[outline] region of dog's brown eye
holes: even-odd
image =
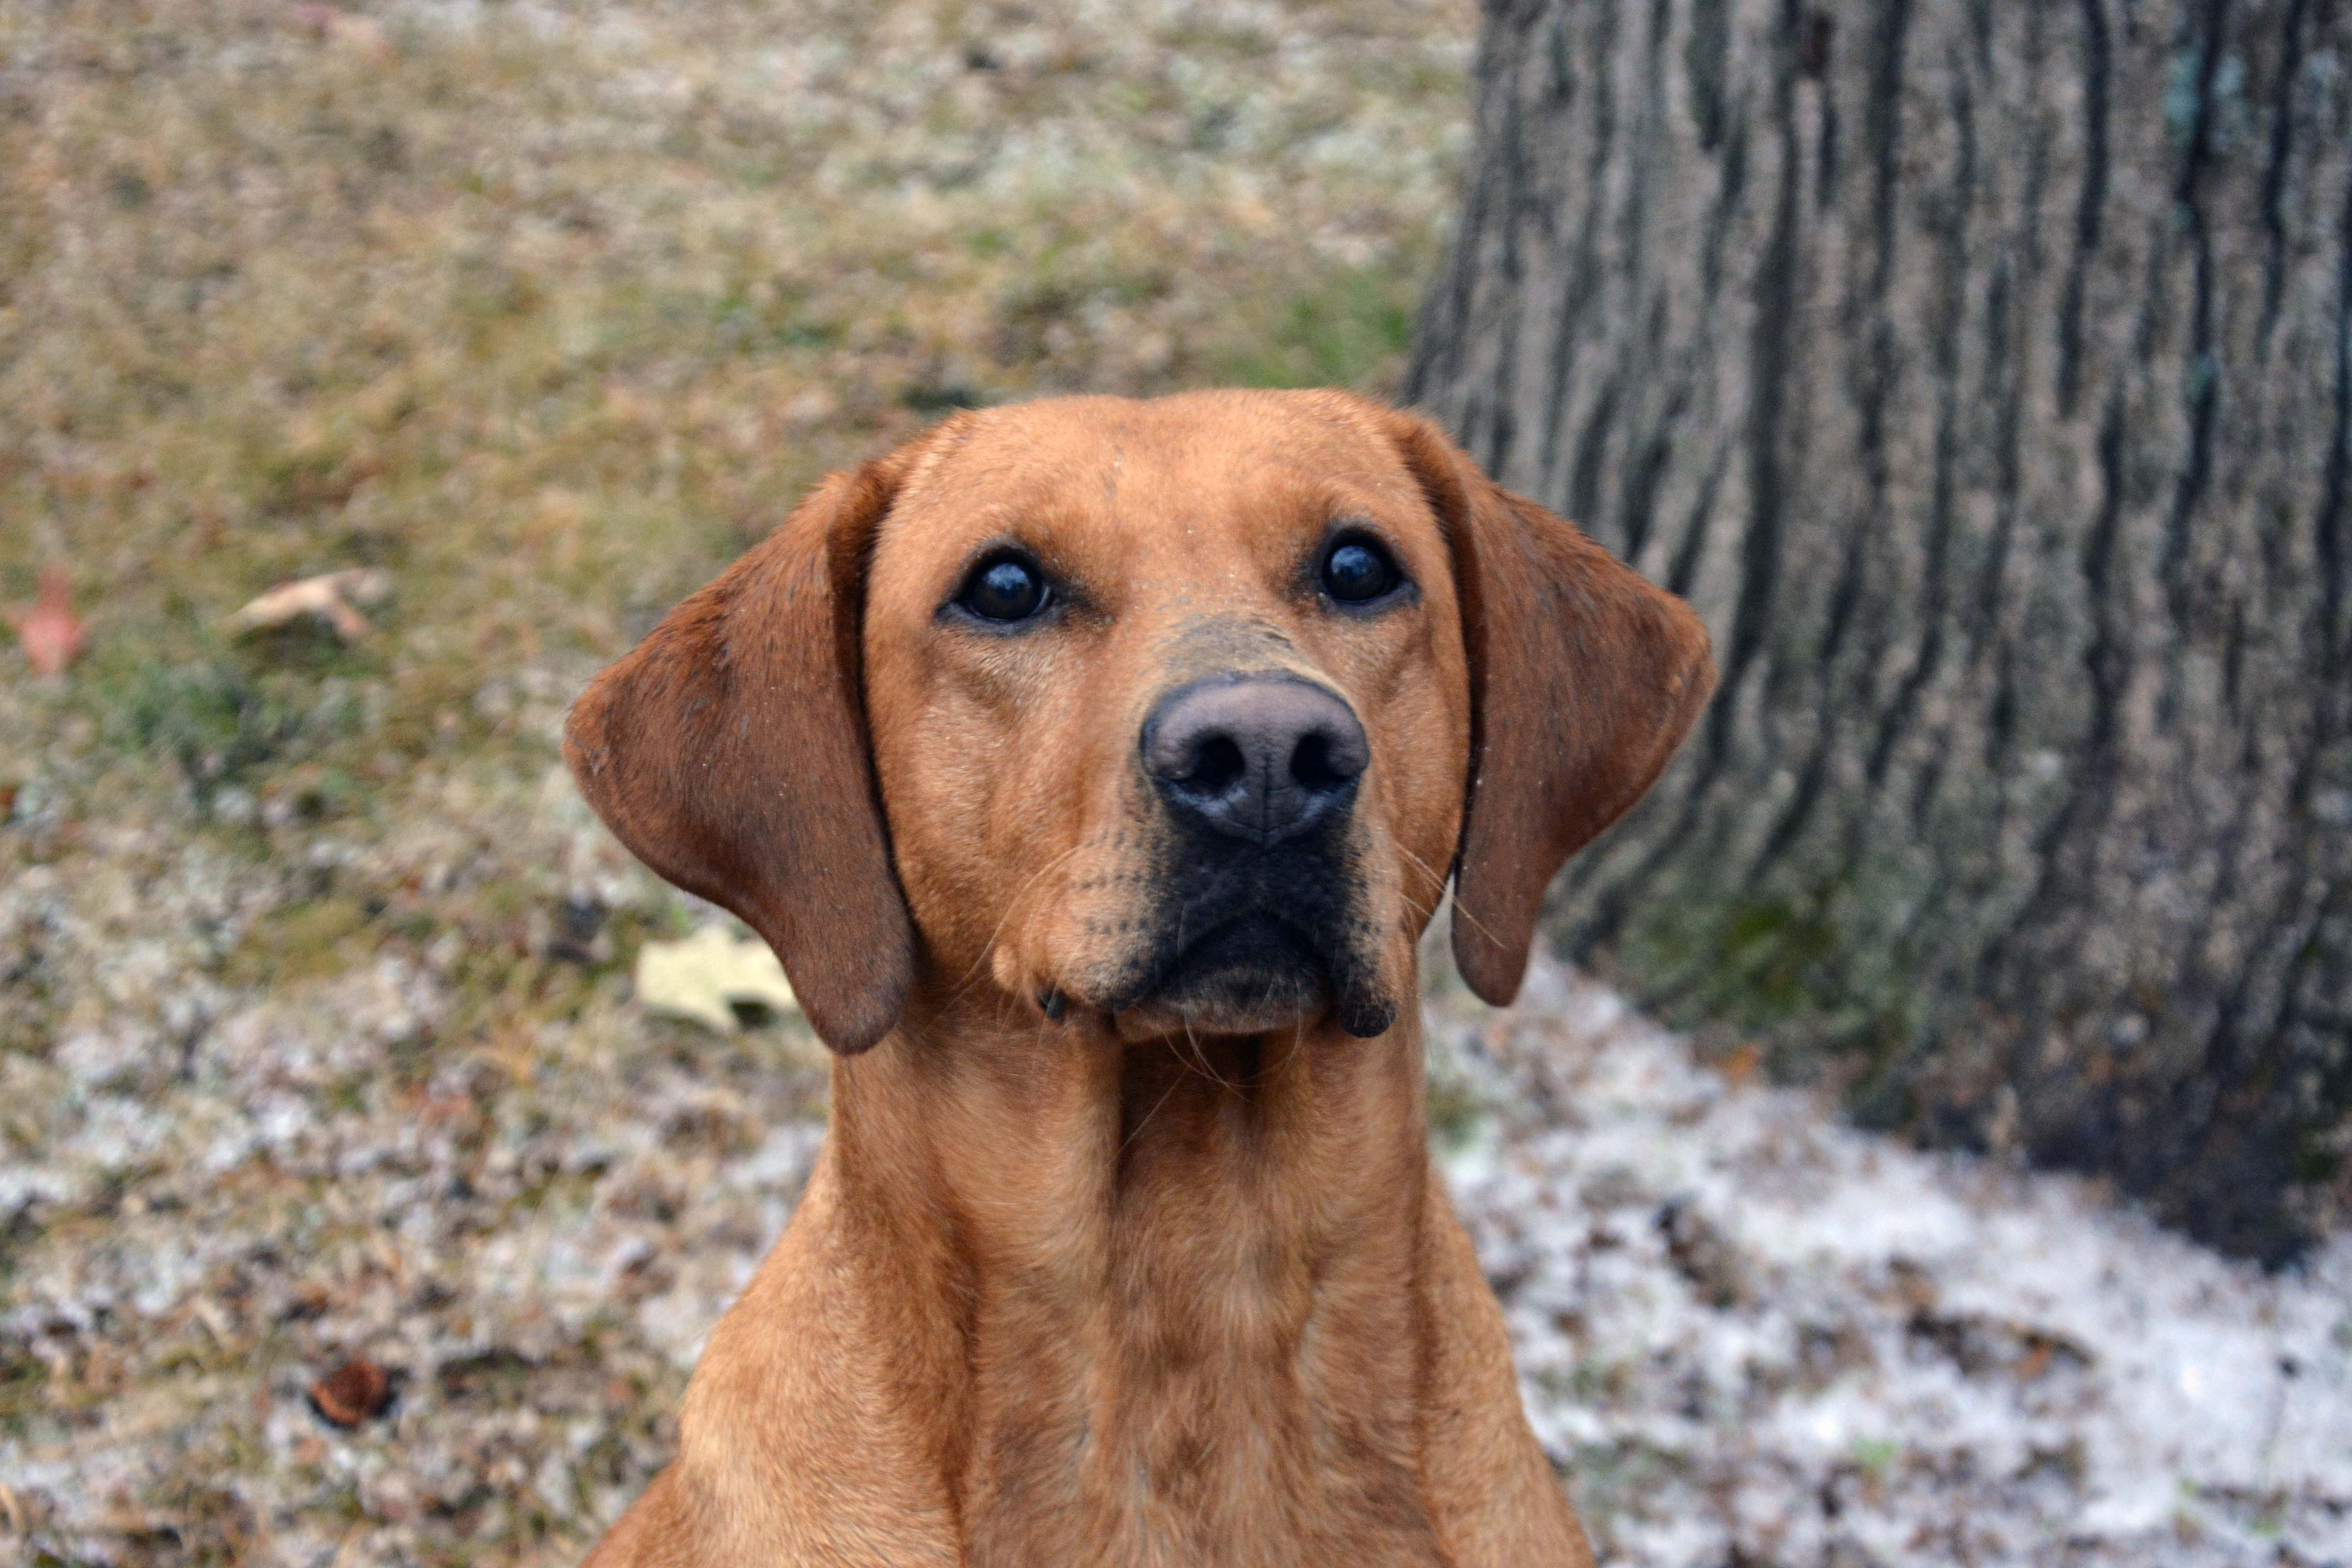
[[[1346,604],[1364,604],[1385,596],[1400,584],[1402,574],[1386,551],[1376,542],[1359,536],[1344,536],[1334,542],[1326,554],[1320,574],[1323,589],[1333,600]]]
[[[1038,566],[1020,555],[999,555],[982,562],[968,576],[954,603],[961,609],[981,619],[1001,623],[1018,622],[1034,616],[1045,607],[1048,595],[1046,582]]]

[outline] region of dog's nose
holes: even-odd
[[[1161,699],[1145,722],[1142,737],[1143,765],[1173,811],[1218,833],[1266,845],[1295,836],[1351,803],[1370,754],[1363,729],[1347,702],[1320,686],[1289,677],[1218,678],[1182,688]]]

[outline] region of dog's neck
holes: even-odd
[[[975,1007],[923,1006],[919,998],[897,1037],[836,1068],[828,1180],[844,1224],[873,1232],[874,1289],[899,1314],[908,1399],[939,1402],[940,1465],[972,1538],[1043,1550],[1042,1521],[1179,1542],[1243,1527],[1263,1534],[1267,1508],[1293,1510],[1297,1542],[1338,1547],[1318,1519],[1363,1519],[1377,1501],[1408,1535],[1419,1528],[1411,1482],[1422,1353],[1414,1297],[1428,1180],[1419,1021],[1411,1007],[1389,1036],[1360,1041],[1326,1025],[1255,1039],[1120,1044],[1102,1020],[974,1019]],[[1298,1476],[1270,1470],[1311,1458]]]

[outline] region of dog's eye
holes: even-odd
[[[1043,610],[1048,599],[1048,587],[1042,571],[1029,559],[1017,554],[1000,554],[980,562],[967,577],[954,602],[958,606],[974,616],[992,622],[1008,623],[1028,619]]]
[[[1341,535],[1328,550],[1319,571],[1322,588],[1335,601],[1357,605],[1377,600],[1394,591],[1402,581],[1402,574],[1386,550],[1376,542],[1360,535]]]

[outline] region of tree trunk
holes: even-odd
[[[2107,1174],[2204,1239],[2274,1262],[2292,1255],[2341,1196],[2334,1172],[2352,1125],[2352,5],[2343,0],[1497,0],[1487,12],[1477,74],[1477,141],[1456,251],[1424,309],[1407,389],[1501,479],[1562,511],[1709,617],[1724,674],[1722,694],[1668,779],[1556,891],[1567,949],[1604,948],[1637,992],[1769,1037],[1784,1064],[1839,1069],[1864,1121]]]

